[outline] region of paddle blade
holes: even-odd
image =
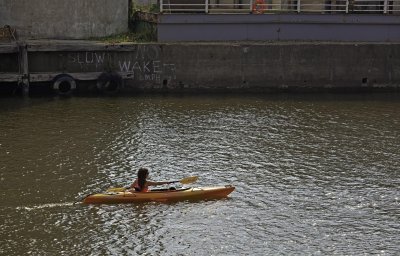
[[[191,176],[193,177],[189,177],[181,179],[179,182],[183,184],[188,184],[196,182],[198,180],[198,176]]]
[[[122,187],[119,187],[115,188],[111,188],[107,189],[107,192],[123,192],[127,190],[126,188]]]

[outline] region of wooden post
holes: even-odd
[[[383,13],[386,14],[387,14],[388,8],[388,0],[384,0],[384,9]]]
[[[27,45],[25,44],[23,44],[19,46],[20,60],[21,79],[20,83],[22,86],[22,92],[23,96],[29,96],[29,75],[28,58],[28,54]]]

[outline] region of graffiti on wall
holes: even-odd
[[[85,72],[110,70],[128,74],[131,79],[142,81],[153,81],[160,84],[162,80],[176,80],[176,69],[175,64],[163,61],[160,52],[160,47],[155,45],[136,45],[125,51],[98,51],[74,52],[68,53],[68,64],[73,66],[72,68],[78,65],[80,70]]]
[[[14,40],[15,41],[17,40],[16,29],[11,27],[7,25],[3,26],[5,27],[0,28],[0,41],[10,40],[10,41]]]
[[[68,62],[74,64],[78,64],[84,71],[90,69],[89,65],[90,66],[94,66],[96,70],[97,70],[103,67],[106,62],[107,61],[105,60],[110,61],[111,57],[108,53],[104,52],[79,52],[75,53],[69,53],[68,56]]]
[[[159,60],[147,61],[123,60],[124,61],[118,61],[119,67],[120,72],[125,72],[133,74],[134,78],[137,78],[138,80],[151,81],[161,82],[161,78],[163,74],[170,78],[170,80],[175,79],[175,64],[165,63]]]

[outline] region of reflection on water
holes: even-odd
[[[219,255],[312,254],[373,254],[392,255],[399,251],[400,185],[400,95],[281,95],[260,97],[252,96],[211,96],[106,98],[36,99],[0,99],[0,171],[1,197],[0,216],[3,222],[0,228],[0,255],[32,254],[37,255],[133,255],[137,254],[160,255]],[[139,166],[150,167],[152,179],[176,179],[196,175],[200,176],[197,186],[232,184],[237,188],[228,199],[167,204],[156,203],[117,205],[83,205],[76,202],[88,194],[101,191],[110,186],[128,185],[134,178]]]

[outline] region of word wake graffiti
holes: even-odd
[[[161,75],[171,80],[175,78],[175,65],[173,64],[162,63],[160,60],[146,61],[129,61],[119,61],[120,72],[127,72],[133,74],[133,77],[140,80],[161,82]]]

